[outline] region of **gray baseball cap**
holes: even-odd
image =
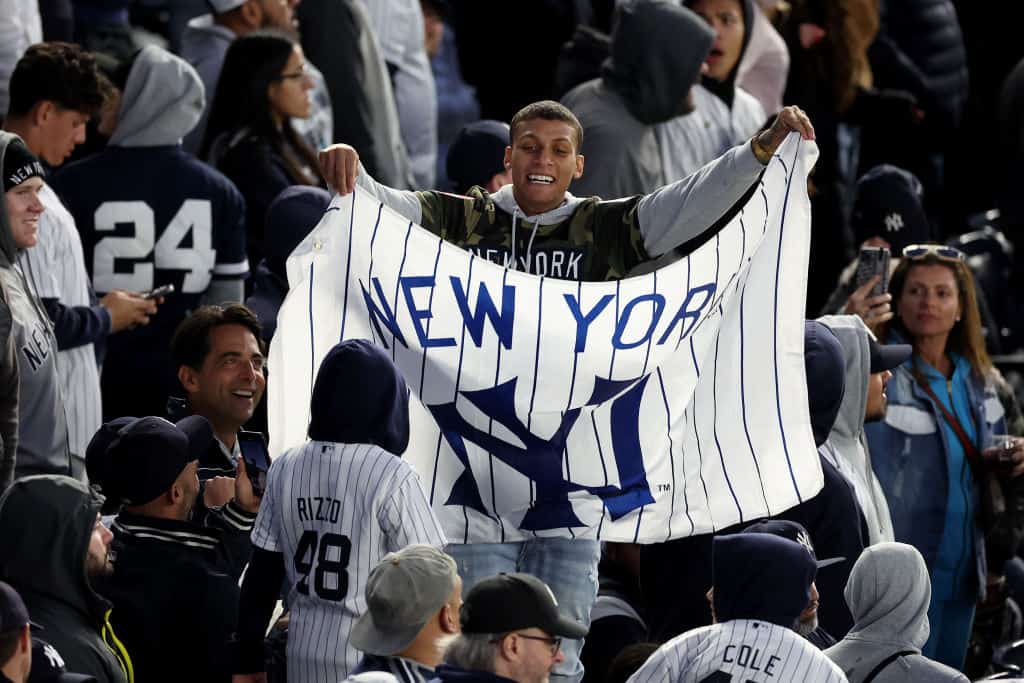
[[[407,648],[426,624],[450,598],[457,579],[457,567],[453,558],[437,548],[427,545],[411,545],[397,552],[387,554],[369,575],[365,591],[367,610],[356,622],[351,633],[351,645],[365,653],[381,656],[392,656]]]

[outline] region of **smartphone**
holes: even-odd
[[[876,275],[880,276],[880,281],[871,289],[871,296],[881,295],[888,292],[891,255],[889,249],[884,247],[862,247],[859,254],[855,285],[859,288]]]
[[[175,286],[172,284],[168,284],[153,289],[147,292],[141,294],[144,299],[154,299],[167,296],[175,291]]]
[[[255,494],[261,497],[265,491],[267,474],[271,464],[266,441],[261,433],[249,431],[240,431],[237,437],[242,456],[246,466],[246,470]]]

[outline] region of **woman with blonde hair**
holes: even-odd
[[[985,349],[973,278],[961,251],[943,245],[919,244],[907,246],[889,284],[896,316],[882,327],[880,337],[887,343],[904,341],[915,348],[911,358],[895,370],[887,388],[887,407],[885,420],[865,426],[873,463],[890,508],[896,540],[916,546],[926,560],[934,590],[928,615],[932,632],[923,649],[924,655],[958,668],[963,668],[976,602],[986,589],[987,569],[983,528],[992,523],[1001,494],[996,478],[1012,478],[1024,473],[1024,451],[1016,441],[1011,448],[991,448],[993,434],[1005,432],[1005,414],[996,394],[993,365]]]

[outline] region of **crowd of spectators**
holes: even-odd
[[[1024,48],[992,24],[1014,25],[1017,8],[984,18],[960,0],[0,0],[0,517],[0,681],[398,683],[680,682],[738,680],[960,681],[1024,673],[1024,415],[1024,300],[1017,296],[1021,279]],[[819,155],[808,185],[812,218],[804,349],[810,419],[825,483],[820,494],[773,518],[647,546],[551,536],[518,542],[450,543],[431,509],[416,471],[400,458],[409,441],[409,389],[387,354],[366,341],[343,341],[328,353],[315,379],[307,443],[274,457],[269,473],[243,457],[243,444],[266,443],[266,355],[288,287],[286,260],[326,213],[332,195],[362,190],[445,240],[536,275],[588,281],[621,280],[684,257],[749,195],[776,149],[792,132],[817,143]],[[585,253],[571,273],[531,256],[568,245]],[[883,273],[864,269],[880,247],[892,257]]]

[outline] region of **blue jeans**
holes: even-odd
[[[583,540],[559,538],[539,538],[520,542],[485,544],[450,544],[445,550],[456,560],[463,583],[464,595],[481,579],[501,573],[523,572],[536,576],[548,584],[558,601],[560,613],[589,627],[591,609],[596,598],[598,587],[598,564],[600,557],[600,543],[595,540]],[[583,675],[583,668],[579,658],[584,640],[564,639],[561,646],[566,658],[553,669],[553,676],[563,683],[579,683]]]

